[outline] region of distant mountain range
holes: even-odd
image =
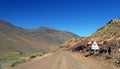
[[[44,50],[49,50],[50,47],[58,46],[65,41],[71,38],[76,37],[80,37],[72,33],[64,31],[57,30],[52,28],[42,27],[41,27],[34,29],[26,29],[19,27],[17,27],[13,25],[12,24],[2,20],[0,20],[0,54],[4,54],[6,51],[6,53],[11,52],[18,51],[27,53],[30,52],[34,52]]]

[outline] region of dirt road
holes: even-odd
[[[21,64],[14,68],[15,69],[113,69],[113,68],[101,66],[100,64],[96,63],[92,64],[93,62],[92,60],[89,65],[89,61],[88,63],[86,59],[84,62],[81,58],[80,60],[76,58],[72,55],[71,54],[71,53],[63,51],[59,51],[55,53],[46,57],[39,59],[33,60],[23,64]],[[84,57],[83,59],[85,59]]]

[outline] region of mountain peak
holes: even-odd
[[[94,33],[90,36],[95,37],[95,39],[99,40],[112,39],[118,37],[116,38],[120,38],[120,33],[119,35],[120,27],[120,18],[116,19],[113,19],[110,21],[104,26],[99,29]],[[93,38],[92,37],[92,39],[93,39]]]
[[[0,44],[0,48],[3,47],[5,47],[5,52],[9,47],[12,50],[16,51],[17,50],[24,52],[26,52],[26,49],[27,51],[29,47],[31,49],[28,51],[40,51],[42,49],[47,49],[47,51],[50,47],[54,46],[58,46],[65,41],[69,39],[75,37],[79,37],[75,35],[74,34],[63,31],[58,30],[56,29],[45,27],[41,27],[32,29],[28,29],[20,28],[11,24],[12,23],[7,22],[3,20],[0,20],[0,41],[1,39]],[[1,51],[3,49],[0,49],[0,53]]]
[[[116,18],[118,19],[112,19],[112,20],[107,23],[109,24],[120,24],[120,18]]]

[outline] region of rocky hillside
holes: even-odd
[[[0,20],[0,54],[2,54],[16,51],[19,52],[19,51],[24,52],[32,52],[44,50],[48,49],[53,46],[58,46],[63,42],[69,39],[75,37],[79,37],[76,35],[68,32],[52,29],[53,28],[42,27],[35,29],[26,29],[18,27],[15,26],[9,23],[2,20]]]
[[[114,19],[110,21],[104,26],[98,30],[89,37],[90,39],[91,40],[95,40],[97,41],[102,45],[99,47],[107,50],[110,48],[111,48],[111,54],[112,62],[116,62],[115,61],[119,64],[120,67],[120,54],[119,56],[120,52],[120,18],[118,19]]]
[[[119,41],[120,39],[120,19],[114,19],[112,20],[111,20],[104,26],[99,29],[94,33],[90,36],[88,37],[83,38],[78,41],[82,42],[87,41],[88,43],[89,44],[93,42],[94,41],[96,41],[100,44],[102,44],[106,42],[113,41]],[[74,38],[74,40],[75,40],[75,39]],[[76,40],[77,42],[77,39]]]
[[[67,49],[67,50],[78,51],[84,51],[82,52],[87,53],[87,56],[93,54],[92,50],[91,49],[92,44],[95,40],[97,42],[99,46],[99,50],[97,54],[99,56],[100,56],[106,60],[106,59],[110,59],[109,62],[110,62],[119,66],[120,66],[120,54],[119,56],[120,52],[120,19],[114,19],[110,21],[106,24],[106,25],[99,29],[94,33],[90,36],[89,37],[81,38],[74,38],[65,42],[60,46]]]
[[[111,40],[115,38],[118,39],[120,39],[120,19],[114,19],[110,21],[106,24],[106,25],[99,29],[89,37],[93,38],[91,39],[95,39],[99,41],[100,40],[104,40],[102,41],[107,40]]]
[[[89,41],[94,41],[94,40],[98,42],[100,45],[101,43],[100,48],[109,49],[111,46],[111,51],[112,53],[110,54],[114,55],[111,57],[115,59],[118,58],[120,59],[120,57],[118,57],[119,55],[120,50],[119,52],[120,46],[120,18],[118,19],[114,19],[108,22],[106,25],[99,29],[89,37],[87,37],[91,40]]]

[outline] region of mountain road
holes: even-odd
[[[99,62],[95,62],[86,58],[86,57],[81,56],[81,59],[78,59],[73,55],[69,52],[63,51],[57,51],[57,52],[45,57],[38,59],[39,58],[34,59],[31,61],[29,61],[25,63],[19,65],[13,68],[14,69],[115,69],[110,67],[100,65]]]

